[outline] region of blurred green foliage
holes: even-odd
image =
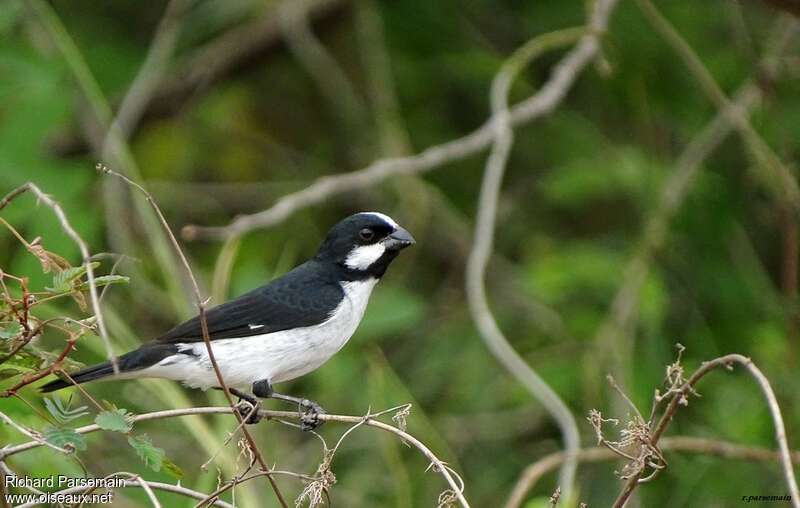
[[[359,132],[347,132],[318,86],[278,36],[217,77],[166,96],[157,95],[129,142],[144,179],[176,232],[183,224],[224,224],[237,214],[255,212],[319,177],[356,169],[381,156],[379,138],[401,132],[412,152],[459,137],[486,121],[490,81],[506,56],[531,36],[584,22],[585,2],[342,1],[312,23],[313,30],[343,69],[364,105]],[[512,343],[565,400],[578,419],[586,445],[593,445],[593,433],[582,417],[593,407],[609,415],[618,405],[603,376],[614,367],[597,349],[595,338],[678,154],[716,112],[686,67],[649,26],[632,1],[620,3],[602,47],[612,73],[587,69],[561,106],[544,119],[519,128],[507,172],[497,226],[497,254],[486,279],[492,307]],[[464,264],[485,154],[415,177],[404,177],[303,210],[276,227],[246,235],[237,248],[229,283],[214,289],[233,297],[309,258],[329,225],[355,210],[374,209],[388,213],[411,230],[420,243],[397,261],[378,288],[356,337],[330,363],[283,389],[318,401],[329,411],[352,415],[413,401],[408,428],[464,476],[473,506],[500,506],[523,467],[560,447],[560,434],[541,408],[491,357],[471,324],[463,291]],[[645,409],[680,343],[688,347],[683,360],[688,370],[716,355],[734,351],[752,357],[772,381],[784,411],[790,443],[800,447],[797,282],[786,278],[796,257],[796,219],[753,178],[752,161],[741,140],[734,134],[707,160],[670,227],[666,245],[657,252],[639,298],[631,348],[624,362],[626,392]],[[190,293],[176,295],[184,307],[169,304],[163,273],[144,239],[164,233],[142,225],[125,192],[105,195],[83,132],[88,110],[71,72],[33,10],[20,1],[4,0],[0,16],[0,195],[30,179],[53,196],[94,252],[117,252],[119,228],[126,228],[136,241],[119,267],[131,284],[111,287],[104,303],[115,348],[119,354],[158,334],[192,312]],[[209,416],[144,422],[136,426],[139,463],[123,437],[111,432],[87,434],[79,462],[42,448],[10,458],[12,468],[33,475],[133,472],[158,481],[172,481],[169,471],[148,469],[158,457],[170,457],[184,473],[183,485],[209,492],[217,486],[217,470],[199,470],[231,428],[231,418]],[[52,4],[111,104],[117,104],[136,74],[166,3],[54,0]],[[430,506],[444,486],[419,455],[386,435],[363,429],[351,434],[332,465],[338,481],[331,495],[337,506]],[[758,2],[676,0],[658,3],[728,94],[751,75],[777,13]],[[670,454],[670,468],[640,490],[642,506],[730,506],[744,495],[786,493],[777,465]],[[710,375],[668,431],[774,447],[771,422],[756,387],[741,373]],[[175,58],[165,75],[178,82],[189,77],[175,74],[198,48],[255,19],[274,16],[279,2],[255,0],[196,0],[183,18]],[[753,126],[790,166],[797,159],[800,113],[797,43],[792,43],[782,79],[768,86],[767,101],[754,113]],[[223,403],[219,393],[190,391],[163,380],[88,385],[91,394],[137,413],[173,407]],[[321,459],[318,439],[287,427],[264,423],[252,429],[270,464],[311,475]],[[24,195],[1,213],[29,241],[40,236],[46,248],[78,265],[79,253],[47,209]],[[53,279],[11,234],[0,234],[0,267],[41,291]],[[606,506],[619,490],[612,463],[580,466],[580,497],[592,506]],[[365,55],[384,46],[392,80],[383,93],[396,94],[399,117],[386,116],[368,85],[377,75]],[[207,295],[212,285],[220,243],[196,242],[185,246]],[[512,89],[515,102],[534,93],[562,54],[542,57]],[[0,408],[19,422],[42,431],[47,423],[19,399],[1,399]],[[237,489],[237,501],[251,507],[274,503],[265,481],[253,481]],[[384,39],[371,47],[360,42],[359,14],[377,12]],[[99,338],[87,335],[71,358],[89,364],[105,356]],[[528,508],[545,506],[557,478],[550,474],[532,493]],[[125,488],[115,497],[119,506],[146,504],[144,493]],[[238,451],[231,444],[218,460],[224,476],[231,475]],[[35,346],[59,352],[64,338],[46,335]],[[280,478],[279,485],[291,498],[303,488],[296,479]],[[79,313],[73,304],[53,302],[46,315]],[[20,393],[27,402],[43,410],[43,398],[30,386]],[[0,429],[0,442],[22,442],[22,437],[6,426]],[[345,429],[329,424],[320,430],[330,444]],[[113,219],[106,199],[120,203],[128,215]],[[558,316],[555,327],[543,325],[542,305]],[[169,507],[193,505],[168,493]],[[72,439],[50,426],[52,439]]]

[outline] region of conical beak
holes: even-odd
[[[384,243],[387,249],[392,250],[401,250],[416,243],[414,238],[408,231],[403,228],[398,226],[396,230],[385,239]]]

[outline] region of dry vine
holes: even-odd
[[[731,442],[685,436],[663,437],[658,444],[659,448],[664,451],[695,454],[734,460],[769,462],[776,462],[780,460],[780,452],[758,447],[746,446]],[[568,457],[567,453],[559,451],[543,457],[530,465],[523,470],[513,488],[504,508],[518,508],[522,506],[528,493],[533,489],[541,477],[561,466]],[[587,463],[616,460],[620,458],[619,454],[604,446],[580,449],[574,456],[579,463]],[[800,463],[800,451],[791,452],[793,462]]]
[[[394,427],[375,418],[390,412],[394,413],[393,418],[404,418],[409,406],[405,405],[375,413],[368,413],[363,416],[324,414],[320,415],[321,421],[343,423],[352,425],[332,450],[325,449],[323,464],[327,462],[328,466],[323,472],[327,474],[333,454],[349,432],[360,426],[373,427],[394,435],[420,452],[430,462],[432,471],[440,474],[448,485],[448,490],[462,507],[470,507],[463,494],[464,485],[460,478],[422,442],[401,428],[402,420]],[[195,407],[191,408],[158,411],[133,416],[133,422],[140,422],[193,415],[226,414],[233,412],[230,407]],[[43,446],[48,446],[47,442],[26,430],[24,434],[33,440],[21,444],[6,446],[0,450],[0,464],[5,462],[8,457]],[[268,420],[296,420],[300,416],[297,412],[266,410],[261,409],[258,414]],[[74,429],[77,434],[87,434],[102,430],[96,423]],[[269,472],[260,472],[240,479],[238,483],[271,473]],[[202,498],[200,503],[213,501],[223,490]],[[9,420],[7,416],[0,412],[0,419]],[[58,450],[63,453],[70,450]],[[313,481],[320,481],[317,477]]]
[[[605,423],[620,423],[614,419],[605,419],[599,411],[593,409],[587,418],[595,431],[598,443],[627,461],[618,475],[626,481],[621,492],[613,504],[613,508],[622,508],[638,485],[652,479],[668,465],[659,446],[659,441],[679,407],[688,405],[690,396],[697,394],[694,387],[705,375],[717,368],[732,370],[735,364],[742,365],[758,384],[772,417],[779,458],[794,508],[800,507],[800,498],[792,464],[792,458],[779,405],[768,380],[749,358],[736,354],[729,354],[703,363],[689,378],[685,378],[681,357],[684,348],[679,344],[678,359],[666,367],[665,385],[666,389],[663,394],[656,388],[649,416],[645,418],[610,376],[609,380],[613,388],[621,395],[633,412],[631,419],[626,422],[617,441],[606,438],[603,427]],[[657,421],[656,414],[664,402],[668,402]]]

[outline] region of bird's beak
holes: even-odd
[[[409,232],[403,228],[398,226],[397,229],[384,240],[384,244],[387,249],[398,251],[416,243],[415,240]]]

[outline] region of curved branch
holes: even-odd
[[[358,416],[327,414],[319,414],[319,420],[353,424],[361,424],[379,429],[392,434],[416,448],[428,459],[435,469],[446,481],[463,508],[469,508],[469,504],[463,494],[461,487],[448,469],[447,465],[436,456],[427,446],[412,435],[398,428],[374,419],[368,416]],[[134,416],[132,422],[137,422],[192,415],[215,414],[227,414],[232,412],[231,407],[196,407],[158,411]],[[34,440],[17,445],[3,447],[0,451],[0,461],[4,461],[7,457],[43,446],[41,441]],[[301,416],[298,412],[269,410],[261,409],[258,415],[265,419],[297,419]],[[102,430],[96,423],[73,429],[79,434],[87,434]]]
[[[755,379],[759,386],[770,411],[773,421],[776,439],[779,449],[780,460],[786,482],[790,492],[793,508],[800,508],[800,494],[794,474],[790,452],[786,436],[785,428],[779,405],[768,380],[749,358],[739,354],[729,354],[704,363],[673,396],[650,437],[650,445],[655,446],[666,429],[682,400],[691,393],[695,384],[708,373],[716,368],[721,367],[731,369],[733,364],[739,364],[745,367],[750,375]],[[638,484],[641,476],[641,471],[629,477],[612,507],[622,508]]]
[[[494,120],[495,140],[487,162],[480,191],[473,246],[467,261],[466,276],[466,291],[471,315],[482,338],[493,355],[547,410],[556,422],[561,432],[565,448],[569,454],[573,454],[580,448],[580,438],[575,418],[556,392],[534,371],[514,349],[500,329],[492,313],[487,300],[485,284],[485,273],[492,251],[497,207],[502,181],[514,136],[508,106],[508,94],[514,80],[527,64],[547,50],[578,38],[583,33],[583,29],[567,29],[536,37],[516,51],[504,64],[493,80],[491,91],[492,116]],[[576,463],[571,459],[565,462],[560,481],[565,498],[569,498],[573,483]]]
[[[433,146],[414,156],[381,159],[360,170],[320,178],[308,187],[280,198],[272,207],[254,214],[240,216],[228,225],[220,227],[204,227],[188,224],[182,231],[183,238],[189,240],[202,238],[221,240],[230,236],[272,226],[283,221],[299,210],[318,204],[333,196],[341,193],[374,185],[392,176],[425,172],[465,158],[486,149],[494,140],[494,121],[490,118],[480,128],[465,136],[440,145]],[[515,126],[529,122],[548,113],[558,106],[580,73],[596,54],[599,48],[598,36],[605,31],[610,14],[618,0],[597,0],[589,24],[590,30],[560,62],[549,79],[536,94],[512,108],[510,112],[510,122]]]
[[[725,441],[684,436],[677,436],[663,439],[659,444],[661,450],[712,456],[735,460],[752,461],[777,461],[780,457],[780,452],[764,448],[743,445]],[[542,476],[554,470],[565,462],[569,456],[566,452],[556,452],[543,457],[525,468],[518,479],[506,503],[504,508],[519,508],[525,500],[527,494],[531,491]],[[594,447],[580,450],[573,456],[578,463],[608,461],[621,458],[617,453],[605,447]],[[800,463],[800,451],[792,451],[791,456],[793,462]]]
[[[152,493],[151,489],[164,491],[182,495],[194,499],[201,500],[206,498],[206,494],[177,485],[159,482],[143,480],[142,478],[138,477],[133,479],[125,480],[121,488],[143,488],[146,492],[150,491],[148,495],[152,502],[153,497],[150,497]],[[65,489],[52,493],[55,494],[64,495],[80,493],[91,489],[91,487],[79,486]],[[224,508],[234,508],[233,505],[221,500],[215,500],[210,504]],[[17,508],[30,508],[41,505],[37,502],[30,502],[24,504],[18,505]],[[160,506],[156,500],[155,506]]]

